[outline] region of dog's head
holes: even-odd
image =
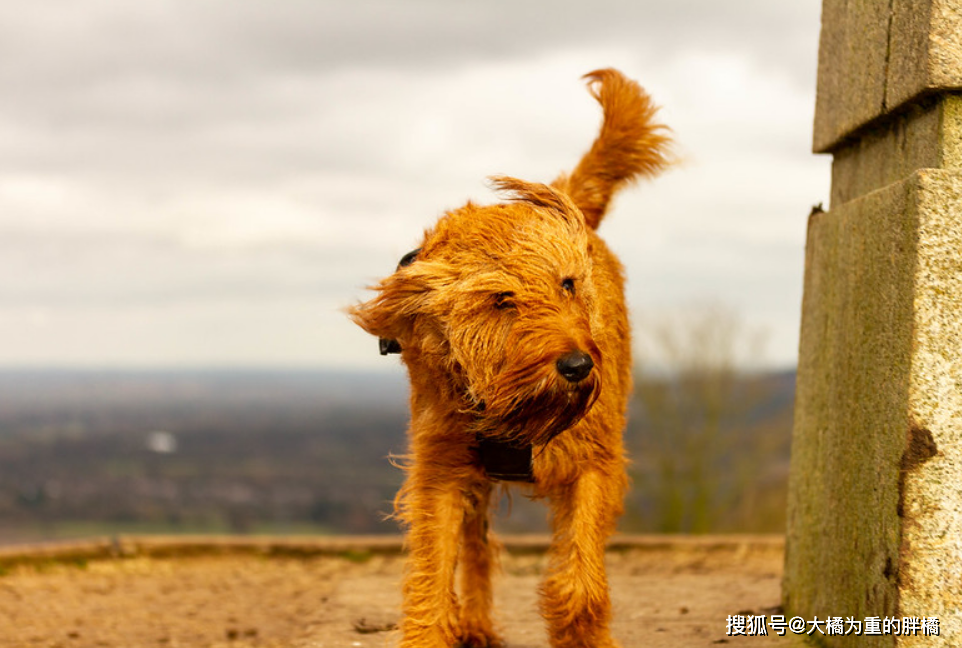
[[[428,382],[442,400],[474,416],[478,433],[520,445],[541,444],[576,423],[588,411],[600,392],[603,359],[594,338],[603,328],[596,305],[601,295],[620,288],[594,285],[589,231],[598,227],[615,192],[637,177],[653,176],[669,164],[666,128],[653,120],[657,109],[640,86],[611,68],[587,74],[590,91],[603,107],[604,119],[597,139],[575,168],[548,186],[507,178],[495,178],[496,188],[511,194],[512,200],[485,208],[469,204],[444,216],[424,237],[419,248],[402,259],[396,272],[376,285],[377,297],[348,311],[362,328],[382,339],[382,352],[400,351],[414,381]]]
[[[426,234],[418,249],[402,258],[396,271],[376,285],[377,297],[350,310],[352,318],[367,331],[398,346],[411,371],[431,371],[433,376],[442,376],[446,384],[435,386],[461,409],[475,414],[478,433],[521,444],[541,444],[578,421],[599,395],[602,358],[592,332],[602,325],[594,320],[596,291],[593,281],[588,232],[583,214],[565,194],[548,186],[497,177],[496,188],[511,194],[512,201],[489,206],[467,205],[444,216]]]

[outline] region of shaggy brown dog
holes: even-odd
[[[491,206],[468,205],[445,214],[424,236],[419,248],[402,259],[396,272],[376,285],[377,297],[349,310],[352,317],[363,329],[381,338],[381,353],[400,352],[411,382],[410,452],[406,466],[407,477],[396,503],[397,516],[407,525],[408,566],[403,586],[402,648],[490,647],[504,645],[493,628],[491,575],[499,548],[487,529],[494,480],[523,483],[532,496],[550,500],[553,541],[542,589],[542,609],[553,647],[604,648],[616,645],[609,634],[610,604],[604,561],[604,545],[622,511],[627,482],[622,436],[631,384],[630,331],[624,302],[622,265],[595,232],[615,191],[636,177],[654,175],[667,165],[668,129],[654,122],[656,108],[639,85],[610,68],[586,74],[591,92],[604,108],[602,132],[573,172],[545,185],[500,176],[493,181],[511,200]],[[455,592],[456,567],[460,560],[460,599]]]

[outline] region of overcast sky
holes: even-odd
[[[622,2],[267,0],[51,0],[33,3],[0,0],[0,366],[244,366],[388,368],[398,360],[378,357],[376,341],[349,322],[339,309],[367,296],[364,287],[388,272],[440,213],[470,200],[492,202],[485,177],[502,173],[542,182],[573,166],[596,134],[601,114],[579,77],[598,67],[615,66],[642,83],[663,107],[661,116],[674,132],[684,164],[621,195],[601,231],[627,266],[629,303],[637,321],[705,303],[723,304],[769,337],[764,360],[774,366],[793,366],[797,347],[806,218],[812,204],[827,201],[830,159],[810,154],[820,5],[819,0],[691,0]]]

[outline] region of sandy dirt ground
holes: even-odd
[[[399,616],[399,583],[403,562],[396,539],[313,540],[163,539],[141,538],[67,546],[0,549],[0,647],[88,648],[183,647],[267,648],[388,647],[397,645],[397,634],[392,629]],[[777,614],[784,545],[779,538],[750,537],[734,538],[636,538],[615,542],[607,557],[615,613],[613,633],[625,648],[748,646],[760,648],[799,646],[795,637],[759,636],[733,637],[726,634],[728,614]],[[537,585],[544,566],[543,539],[509,539],[496,592],[497,618],[509,648],[539,648],[549,646],[537,608]]]

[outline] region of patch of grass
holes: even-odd
[[[350,549],[340,553],[339,557],[356,564],[362,564],[368,562],[373,556],[373,552],[369,550]]]

